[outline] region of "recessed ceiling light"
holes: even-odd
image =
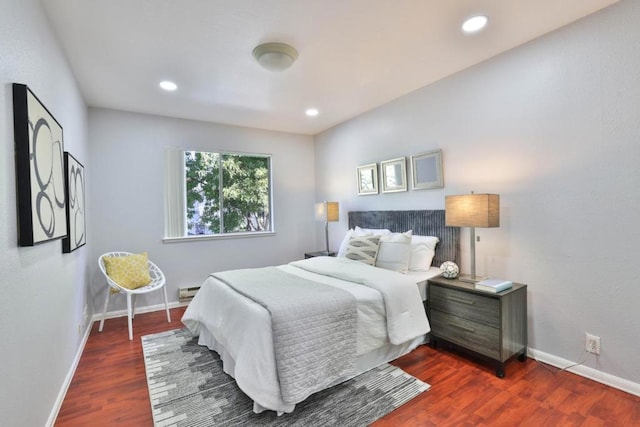
[[[487,25],[488,21],[488,17],[483,15],[476,15],[465,20],[462,26],[462,30],[466,33],[475,33],[483,29]]]
[[[318,115],[319,114],[319,110],[315,108],[310,108],[305,111],[305,114],[310,117],[314,117]]]
[[[177,85],[173,82],[169,81],[163,81],[159,84],[161,88],[167,91],[174,91],[177,89]]]

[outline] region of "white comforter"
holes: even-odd
[[[371,368],[380,363],[391,360],[409,351],[421,342],[423,336],[430,330],[415,280],[399,273],[368,266],[343,258],[318,257],[278,267],[287,272],[345,290],[355,296],[357,301],[357,353],[360,361]],[[282,401],[275,361],[270,316],[264,307],[241,295],[213,277],[209,277],[204,283],[182,318],[183,323],[196,335],[200,336],[199,342],[218,352],[224,363],[224,370],[235,378],[238,385],[255,402],[254,410],[270,409],[280,412],[292,412],[296,405]],[[320,275],[307,270],[332,270],[333,263],[333,275]],[[338,279],[349,275],[355,282]],[[395,346],[389,340],[390,334],[399,345]],[[393,293],[395,288],[403,290]]]
[[[365,264],[345,258],[316,257],[307,260],[294,262],[290,265],[312,272],[323,275],[337,278],[376,289],[382,294],[385,307],[388,334],[391,344],[400,344],[430,331],[427,319],[415,281],[411,278],[393,271],[369,266]]]

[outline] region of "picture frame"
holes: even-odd
[[[84,166],[73,156],[69,153],[65,152],[64,157],[66,196],[67,201],[66,208],[66,219],[68,235],[62,239],[62,243],[63,253],[70,253],[86,244],[85,197],[85,177]]]
[[[357,167],[357,172],[358,195],[371,195],[379,193],[378,184],[378,170],[377,163],[373,163]]]
[[[442,156],[442,150],[439,149],[411,156],[412,170],[412,190],[422,190],[444,188]]]
[[[388,193],[408,191],[407,190],[406,158],[402,157],[381,162],[382,184],[382,193]]]
[[[37,97],[25,84],[13,83],[14,127],[18,223],[18,246],[29,246],[62,238],[67,235],[64,166],[63,128]]]

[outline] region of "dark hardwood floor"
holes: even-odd
[[[431,389],[375,423],[375,427],[392,426],[626,426],[640,425],[640,398],[569,373],[563,372],[530,359],[524,363],[513,361],[507,365],[505,379],[496,378],[490,365],[473,361],[446,349],[434,350],[427,346],[421,346],[411,353],[397,360],[394,364],[431,385]],[[56,421],[56,426],[152,426],[152,419],[145,376],[140,336],[182,327],[180,320],[185,308],[171,309],[172,322],[167,324],[164,311],[136,315],[134,322],[134,341],[128,341],[126,317],[107,320],[102,334],[97,331],[98,321],[94,324],[83,354]]]

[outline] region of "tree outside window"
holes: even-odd
[[[185,170],[187,231],[187,235],[200,235],[268,231],[272,231],[271,220],[270,157],[263,155],[232,154],[192,151],[185,151]]]

